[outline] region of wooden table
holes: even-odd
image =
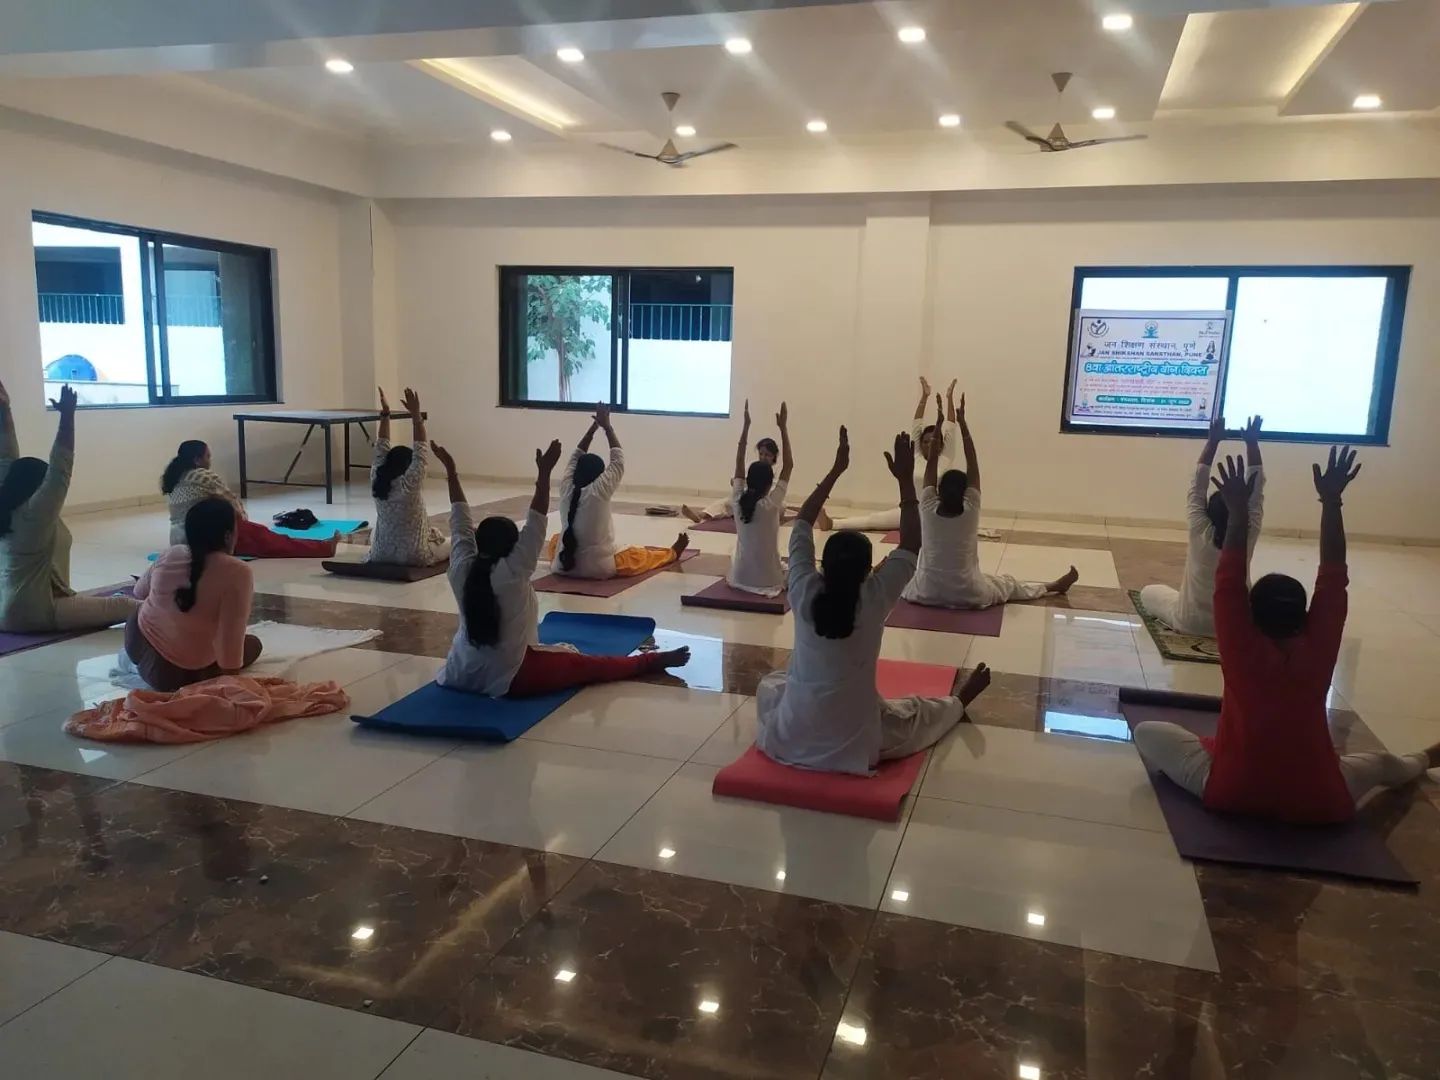
[[[266,485],[304,487],[325,487],[327,505],[333,502],[333,471],[331,431],[336,425],[343,429],[345,481],[352,469],[370,470],[372,462],[355,463],[351,461],[351,425],[358,425],[367,442],[374,445],[365,424],[381,420],[381,414],[375,410],[317,409],[313,410],[288,410],[233,414],[233,419],[237,422],[241,497],[248,498],[248,484],[252,482]],[[281,480],[251,480],[248,475],[246,455],[246,423],[275,423],[307,426],[299,448]],[[317,428],[324,432],[325,479],[324,484],[293,482],[291,477],[311,436]],[[390,413],[392,420],[408,420],[411,414],[402,410]]]

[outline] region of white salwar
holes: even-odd
[[[921,494],[922,545],[917,572],[903,593],[904,600],[921,605],[966,609],[986,608],[1016,600],[1030,600],[1045,596],[1047,585],[1021,581],[1010,575],[985,573],[979,566],[978,531],[981,507],[981,492],[974,488],[967,488],[964,498],[964,513],[949,518],[940,514],[937,489],[929,485]]]
[[[561,542],[557,546],[551,569],[556,574],[583,578],[608,579],[616,576],[615,556],[616,552],[611,499],[624,474],[624,456],[621,446],[611,446],[608,463],[602,474],[581,490],[573,522],[577,543],[573,568],[567,571],[560,563],[564,532],[571,527],[570,510],[574,489],[574,471],[583,451],[578,448],[570,456],[560,487]]]
[[[786,671],[770,673],[761,680],[756,694],[758,719],[757,748],[776,761],[806,768],[869,776],[880,761],[907,756],[931,746],[964,718],[964,706],[958,697],[882,699],[876,688],[876,671],[885,620],[915,571],[916,555],[902,549],[891,553],[861,586],[853,631],[844,639],[827,639],[816,633],[811,614],[813,602],[825,587],[816,566],[812,526],[805,521],[796,521],[789,544],[789,590],[795,617],[794,648]]]
[[[1200,462],[1196,467],[1187,497],[1188,546],[1183,580],[1179,590],[1167,585],[1153,584],[1142,587],[1139,600],[1145,611],[1176,631],[1197,636],[1211,637],[1215,636],[1213,601],[1220,548],[1216,545],[1214,528],[1207,513],[1211,466]],[[1261,466],[1247,469],[1246,477],[1254,483],[1249,503],[1249,532],[1247,544],[1247,565],[1260,535],[1263,518],[1263,497],[1265,475]]]
[[[831,526],[835,530],[868,531],[886,532],[900,528],[900,513],[898,507],[835,520]],[[944,441],[940,456],[942,471],[954,465],[956,444],[958,440],[956,422],[947,420],[940,426]],[[920,449],[921,436],[928,425],[923,419],[917,419],[912,423],[911,435],[916,454],[916,467],[915,476],[917,489],[923,484],[925,465]]]

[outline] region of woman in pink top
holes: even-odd
[[[147,684],[157,691],[172,692],[190,684],[237,672],[253,664],[261,654],[261,641],[246,633],[253,597],[253,576],[249,566],[233,556],[237,525],[235,509],[227,500],[209,497],[192,506],[184,520],[186,543],[168,548],[137,582],[133,595],[143,604],[125,625],[125,650]]]

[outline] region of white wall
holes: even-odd
[[[1349,500],[1354,532],[1440,539],[1440,501],[1433,496],[1432,470],[1440,460],[1440,359],[1440,193],[1434,186],[1396,185],[1349,188],[1316,186],[1260,189],[1223,188],[909,197],[876,203],[846,197],[781,199],[400,201],[384,204],[394,228],[400,376],[432,391],[434,429],[474,474],[528,475],[533,448],[553,435],[571,445],[585,427],[581,415],[498,408],[497,266],[508,264],[671,265],[734,266],[736,274],[732,409],[750,397],[761,436],[781,396],[790,400],[797,455],[796,491],[804,491],[830,461],[836,424],[850,425],[855,463],[839,493],[857,502],[882,502],[894,498],[879,455],[887,437],[908,424],[920,370],[941,382],[958,375],[970,398],[990,506],[1030,513],[1178,521],[1196,441],[1058,434],[1072,269],[1076,264],[1307,263],[1413,264],[1390,447],[1364,450],[1366,473]],[[737,421],[633,416],[620,420],[631,484],[720,491],[730,474]],[[1266,453],[1272,475],[1267,518],[1273,528],[1314,528],[1315,516],[1307,472],[1315,447],[1273,444]]]
[[[43,408],[42,373],[31,228],[31,211],[44,210],[263,246],[276,249],[277,323],[283,395],[294,406],[342,404],[338,208],[333,197],[317,189],[102,135],[89,140],[78,128],[44,130],[41,123],[0,110],[0,323],[0,375],[11,395],[23,452],[45,457],[54,434],[55,416]],[[72,506],[154,495],[159,474],[181,439],[200,438],[212,443],[220,470],[236,478],[234,406],[189,407],[83,412],[78,421],[78,463],[70,497]],[[251,439],[253,473],[266,476],[284,470],[300,434],[295,428],[255,427]]]

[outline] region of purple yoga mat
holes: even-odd
[[[615,596],[636,584],[676,565],[672,563],[636,576],[602,579],[591,579],[549,574],[533,582],[534,591],[606,598]],[[697,549],[686,549],[678,561],[682,563],[699,554]]]
[[[982,636],[1000,636],[1004,616],[1004,604],[982,609],[954,609],[914,604],[902,599],[898,602],[884,625],[888,627],[915,629],[946,633]]]
[[[1419,882],[1389,851],[1383,838],[1360,819],[1333,825],[1298,825],[1206,810],[1202,801],[1147,766],[1147,770],[1176,848],[1186,858],[1344,876],[1352,878],[1407,884]],[[1125,700],[1128,695],[1122,690],[1121,710],[1131,729],[1144,721],[1168,721],[1204,737],[1215,734],[1219,710],[1198,709],[1192,695],[1176,695],[1179,705],[1155,703],[1159,695],[1148,692],[1145,703]]]
[[[734,517],[721,517],[711,519],[698,523],[690,524],[687,528],[691,531],[710,532],[735,534],[737,530]]]
[[[71,639],[95,632],[93,628],[88,630],[38,633],[16,633],[0,632],[0,657],[26,651],[58,641]],[[87,591],[86,595],[95,596],[132,595],[134,582],[125,582]]]
[[[783,592],[778,596],[771,598],[734,588],[723,579],[694,594],[681,596],[682,606],[691,606],[726,609],[778,615],[782,615],[789,610],[788,594]]]

